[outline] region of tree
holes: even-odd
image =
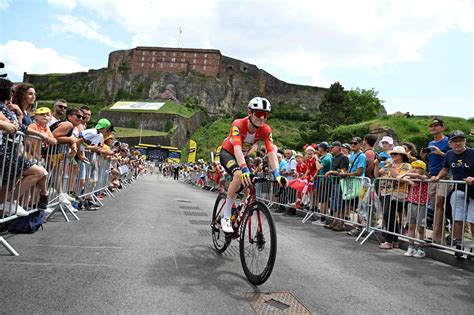
[[[337,126],[346,123],[347,117],[350,112],[350,108],[347,102],[347,93],[344,88],[339,82],[334,82],[326,92],[323,98],[322,102],[320,106],[320,110],[328,125],[333,126]]]
[[[377,98],[378,92],[373,89],[364,89],[356,88],[355,90],[351,90],[347,92],[346,100],[350,110],[350,115],[349,115],[347,123],[357,123],[362,121],[369,120],[377,118],[380,114],[384,112],[383,101]]]

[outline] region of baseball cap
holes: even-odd
[[[342,145],[340,141],[334,141],[333,143],[332,141],[331,147],[341,147]]]
[[[431,120],[429,126],[431,127],[433,125],[438,124],[442,126],[446,125],[445,124],[443,120],[439,118],[435,118]]]
[[[417,161],[413,161],[411,164],[412,167],[417,167],[422,169],[426,171],[426,163],[420,160],[415,160]]]
[[[463,132],[460,130],[456,130],[452,131],[449,135],[449,137],[448,135],[450,141],[454,139],[459,138],[466,139],[464,132]]]
[[[112,126],[111,122],[107,119],[103,118],[104,119],[100,119],[95,127],[95,129],[99,129],[98,130],[106,128],[110,128]]]
[[[362,138],[358,137],[353,137],[351,141],[352,144],[354,142],[361,143],[363,142]]]
[[[351,148],[350,144],[346,143],[345,143],[341,145],[343,146],[341,147],[347,148],[345,149],[351,150]]]
[[[319,142],[318,147],[320,147],[326,150],[330,147],[329,146],[328,142],[325,141],[320,143]]]
[[[51,110],[49,108],[45,107],[41,107],[39,108],[35,111],[35,115],[46,114],[51,112]]]

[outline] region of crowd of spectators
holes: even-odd
[[[369,134],[363,138],[355,136],[348,144],[338,141],[307,145],[298,153],[292,148],[278,149],[279,172],[289,180],[289,186],[298,193],[291,196],[287,193],[283,196],[285,201],[274,200],[275,212],[284,212],[284,215],[295,215],[298,209],[315,209],[319,213],[312,222],[337,232],[346,231],[350,235],[356,236],[360,234],[363,223],[361,216],[350,217],[352,213],[357,213],[362,203],[362,195],[356,196],[353,202],[348,202],[341,180],[360,178],[367,178],[376,183],[375,191],[377,210],[381,213],[380,226],[389,233],[384,233],[379,248],[386,250],[399,247],[398,235],[405,235],[411,238],[405,256],[424,257],[425,253],[422,245],[429,242],[445,246],[449,240],[456,248],[461,249],[462,230],[471,231],[474,238],[474,185],[474,150],[467,147],[465,134],[457,129],[448,135],[444,134],[446,126],[442,119],[433,119],[428,127],[434,139],[420,150],[411,142],[396,143],[390,135],[379,137]],[[174,168],[184,179],[201,187],[215,187],[224,188],[228,176],[218,162],[208,163],[201,160],[196,163],[182,164]],[[264,148],[262,151],[253,150],[250,160],[253,173],[271,178]],[[451,179],[463,181],[467,185],[439,182],[439,179]],[[427,219],[431,221],[433,234],[427,235]],[[423,240],[423,244],[413,241],[415,239]],[[469,223],[463,229],[463,222]],[[348,220],[355,224],[347,224]],[[474,136],[472,130],[470,136]]]
[[[100,178],[108,180],[102,188],[121,189],[125,173],[133,172],[132,177],[153,170],[141,157],[138,151],[130,149],[126,143],[121,143],[115,139],[116,135],[113,124],[104,117],[94,124],[90,123],[91,109],[86,106],[72,109],[64,99],[57,100],[51,109],[47,107],[37,107],[35,86],[28,83],[15,84],[5,79],[0,79],[0,153],[2,182],[0,186],[0,219],[6,215],[21,217],[29,216],[32,212],[27,209],[37,209],[51,214],[52,209],[48,207],[50,193],[63,196],[75,210],[95,210],[101,205],[94,201],[105,197],[103,192],[94,190]],[[87,186],[92,193],[86,194]],[[90,198],[93,192],[95,198]]]

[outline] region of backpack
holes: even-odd
[[[18,218],[12,222],[9,226],[9,232],[16,233],[29,233],[31,234],[37,231],[44,223],[46,219],[46,214],[44,210],[39,210],[36,212],[32,213],[28,216]]]

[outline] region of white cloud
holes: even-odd
[[[9,1],[7,0],[0,0],[0,11],[6,11],[4,10],[8,9],[9,5]]]
[[[471,1],[455,0],[440,1],[436,0],[398,0],[324,1],[243,1],[239,2],[221,1],[175,1],[167,2],[144,0],[77,0],[78,6],[82,6],[105,21],[112,21],[133,35],[131,45],[176,46],[178,41],[178,26],[184,28],[180,43],[182,47],[215,48],[230,56],[254,63],[265,69],[278,69],[295,77],[307,78],[307,82],[329,82],[322,75],[323,70],[334,68],[364,68],[375,70],[405,62],[417,62],[423,58],[420,51],[437,35],[453,30],[473,32],[474,5]]]
[[[50,4],[50,5],[62,8],[68,11],[72,11],[76,6],[76,0],[48,0],[48,4]]]
[[[12,40],[0,45],[0,58],[5,64],[4,72],[7,72],[10,79],[14,81],[21,81],[23,77],[23,72],[32,73],[66,73],[82,71],[87,71],[88,69],[83,66],[75,59],[69,56],[60,55],[58,52],[50,48],[42,48],[36,47],[32,42]]]
[[[122,49],[128,47],[127,45],[119,41],[115,41],[108,36],[99,33],[100,27],[97,23],[92,20],[83,18],[79,18],[71,15],[62,15],[57,17],[61,24],[54,24],[50,26],[51,31],[61,33],[59,32],[70,33],[82,37],[96,41],[114,48]]]

